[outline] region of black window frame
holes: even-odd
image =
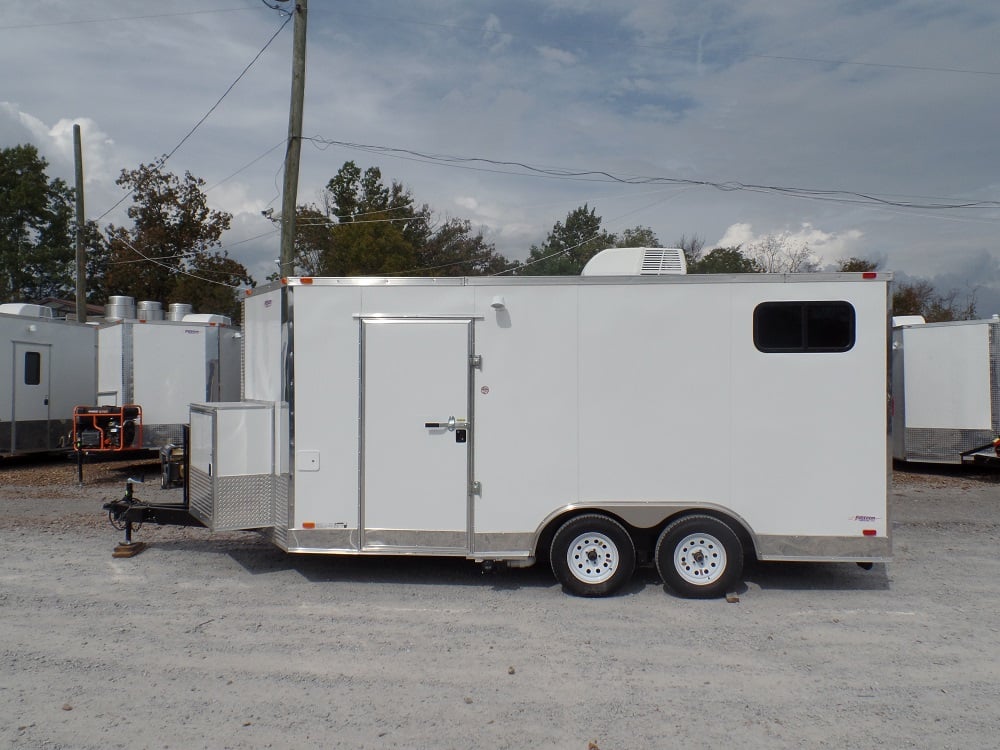
[[[42,361],[41,352],[35,351],[26,351],[24,361],[24,385],[33,386],[41,385],[42,371]]]
[[[753,341],[756,348],[763,353],[843,353],[855,348],[857,332],[857,315],[853,304],[843,300],[804,300],[800,301],[772,301],[759,303],[753,310]],[[817,318],[815,313],[839,313],[848,323],[849,330],[842,331],[846,336],[845,341],[834,346],[829,345],[829,329],[822,326],[823,320]],[[794,345],[789,341],[778,343],[782,331],[769,328],[768,313],[785,313],[785,324],[798,317],[799,335]]]

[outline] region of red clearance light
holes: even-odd
[[[253,289],[246,289],[245,291],[245,295],[248,297],[252,295],[253,293]]]
[[[309,285],[313,283],[313,278],[309,277],[301,277],[300,279],[300,283],[305,285]]]
[[[874,529],[864,529],[863,531],[863,535],[868,536],[876,536],[878,532]]]
[[[864,272],[863,274],[863,278],[866,279],[876,279],[878,275],[877,272]]]
[[[307,521],[302,524],[304,529],[314,529],[315,527],[315,522]]]

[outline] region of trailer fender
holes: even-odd
[[[696,503],[680,501],[604,501],[600,503],[571,503],[553,510],[543,520],[535,531],[532,552],[533,557],[542,560],[547,558],[552,538],[559,527],[574,516],[589,513],[599,513],[609,516],[626,527],[633,539],[640,564],[651,561],[655,545],[663,529],[670,523],[685,515],[700,514],[714,517],[726,524],[733,530],[745,550],[753,552],[755,558],[760,558],[760,547],[758,538],[747,521],[740,515],[721,505],[713,503]]]

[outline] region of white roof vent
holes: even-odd
[[[206,324],[212,326],[231,326],[232,322],[229,317],[217,314],[187,314],[182,317],[182,322],[191,323]]]
[[[687,273],[686,261],[683,250],[678,248],[643,248],[612,248],[599,252],[588,261],[581,273],[584,276],[658,275],[682,275]]]
[[[904,315],[900,316],[892,316],[892,327],[899,327],[911,325],[922,325],[926,322],[923,316],[917,315]]]
[[[0,314],[15,315],[26,317],[54,319],[54,314],[52,308],[40,305],[24,303],[5,303],[0,305]]]

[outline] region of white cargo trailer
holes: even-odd
[[[983,453],[996,459],[992,441],[1000,434],[1000,319],[992,319],[924,324],[921,319],[895,320],[892,335],[893,409],[893,457],[901,461],[957,464]]]
[[[74,407],[81,403],[93,403],[96,395],[96,329],[92,326],[53,318],[49,308],[28,304],[8,303],[0,306],[0,341],[6,348],[6,356],[0,359],[0,456],[70,449]]]
[[[887,401],[890,273],[853,274],[404,279],[366,278],[296,278],[250,293],[244,304],[245,365],[243,402],[192,404],[187,517],[214,530],[259,529],[288,552],[348,555],[445,555],[524,566],[547,557],[559,581],[573,594],[612,594],[629,580],[637,563],[653,561],[670,588],[687,596],[718,596],[740,579],[745,552],[761,560],[880,562],[891,556],[887,500],[890,472]],[[107,506],[118,520],[178,523],[169,512],[129,500]]]
[[[125,319],[109,321],[98,329],[98,407],[138,406],[141,410],[141,429],[135,428],[136,444],[119,447],[157,449],[171,443],[180,444],[189,416],[189,405],[195,401],[239,399],[241,384],[241,334],[225,316],[186,314],[178,320],[153,320]],[[90,422],[101,417],[98,408],[89,418]]]

